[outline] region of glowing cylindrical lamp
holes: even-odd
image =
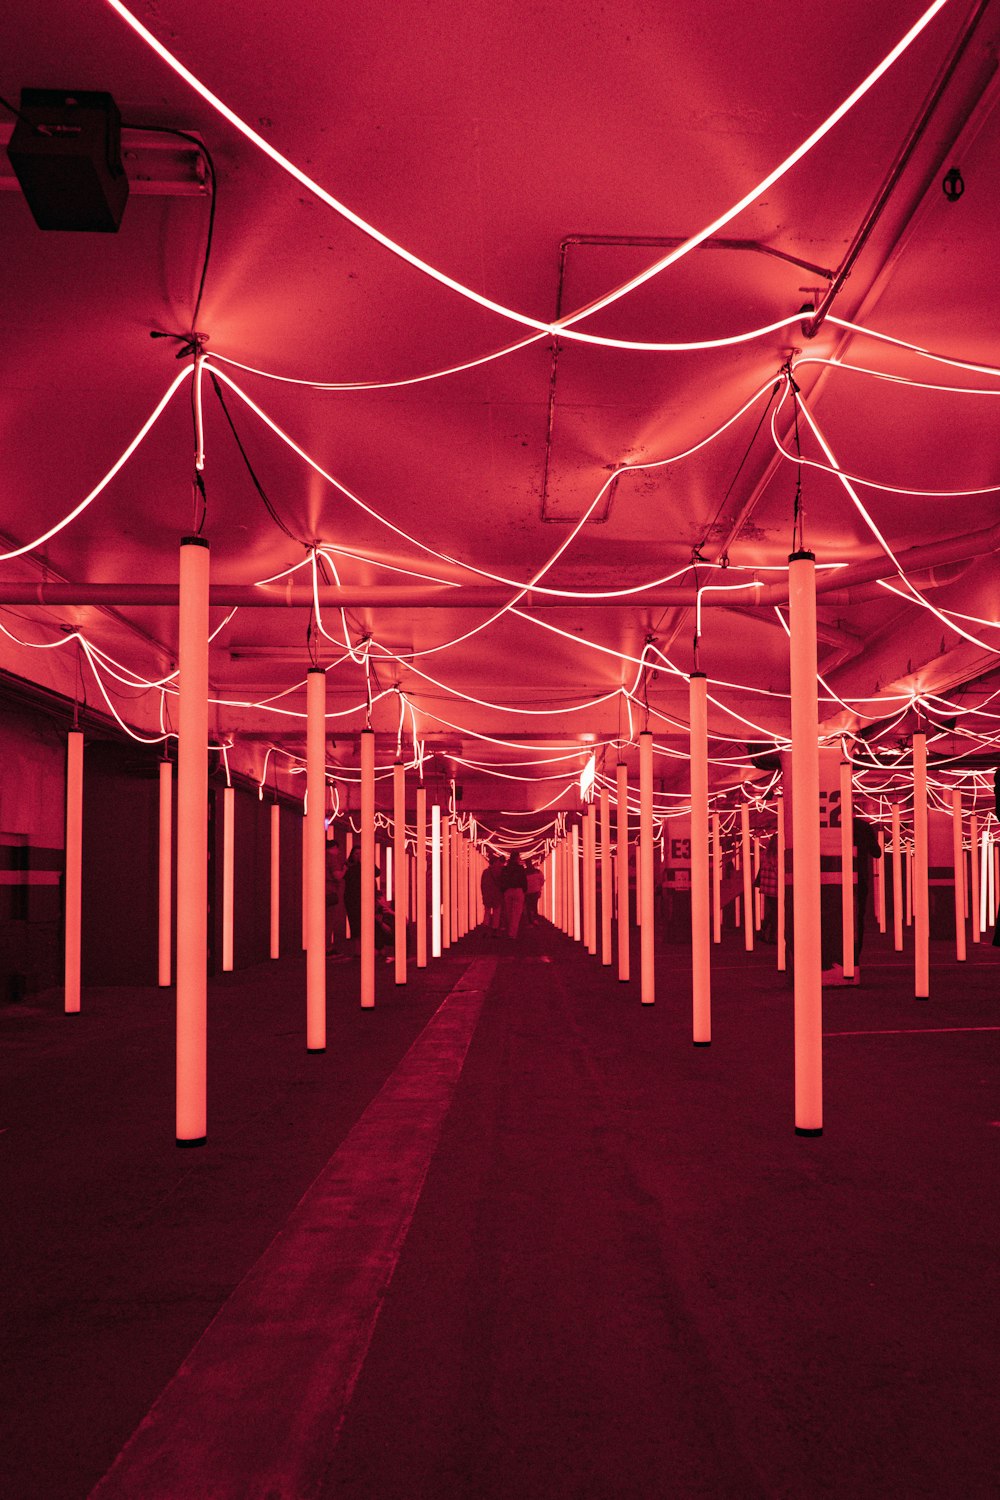
[[[754,947],[753,896],[753,867],[749,821],[749,808],[745,800],[740,808],[741,864],[743,899],[743,911],[744,943],[746,951],[752,951]]]
[[[417,788],[416,802],[415,903],[416,940],[417,968],[426,968],[428,959],[427,942],[427,829],[426,788],[422,785]]]
[[[452,940],[451,913],[451,829],[450,818],[444,817],[441,822],[441,935],[442,947],[445,951],[450,947]]]
[[[325,823],[324,814],[326,794],[325,740],[326,732],[326,674],[322,668],[314,667],[307,671],[306,777],[307,789],[305,827],[306,979],[307,1027],[307,1050],[311,1053],[324,1052],[326,1044],[326,984]]]
[[[894,932],[894,951],[903,951],[903,929],[904,915],[903,892],[903,853],[901,831],[901,812],[899,804],[893,803],[891,807],[892,851],[893,867],[892,871]]]
[[[647,730],[639,734],[640,806],[640,847],[638,853],[641,866],[640,898],[642,906],[641,929],[641,1003],[652,1004],[655,999],[654,856],[653,829],[653,734]]]
[[[887,928],[886,876],[885,843],[884,831],[880,828],[876,830],[876,835],[883,851],[882,857],[875,861],[875,873],[877,881],[876,892],[876,913],[880,932],[884,934]]]
[[[375,732],[367,727],[360,736],[361,782],[361,951],[361,1007],[370,1009],[375,1003],[375,790]]]
[[[853,788],[851,763],[843,760],[839,766],[841,802],[841,905],[842,927],[842,965],[845,977],[853,978],[855,970],[854,948],[855,940],[853,830]]]
[[[777,913],[776,948],[777,968],[779,972],[787,972],[786,897],[786,833],[784,796],[779,796],[776,800],[777,901]]]
[[[982,934],[980,903],[979,835],[978,816],[973,808],[970,813],[970,911],[973,942],[979,942]]]
[[[203,537],[187,537],[181,542],[179,581],[177,855],[176,1066],[176,1138],[178,1146],[193,1147],[205,1144],[207,1129],[207,913],[209,574],[209,545]]]
[[[64,974],[64,1013],[79,1013],[81,1006],[82,859],[83,771],[83,733],[75,729],[69,731],[67,737],[65,831],[65,867],[64,888],[65,910]]]
[[[612,962],[612,876],[610,820],[610,799],[608,790],[605,786],[600,793],[600,834],[601,842],[600,859],[601,881],[601,960],[603,966],[610,966]]]
[[[926,734],[922,731],[915,731],[912,738],[913,769],[914,863],[915,967],[915,998],[929,999],[929,906],[928,815],[926,769]]]
[[[231,972],[233,968],[234,930],[234,788],[227,786],[223,790],[222,817],[222,839],[223,849],[222,872],[222,972]]]
[[[722,873],[721,838],[720,817],[715,812],[711,817],[712,843],[712,891],[713,913],[713,940],[715,944],[721,944],[722,922],[722,908],[721,895]]]
[[[956,961],[963,962],[967,957],[966,942],[962,806],[961,791],[958,787],[952,789],[952,816],[955,926],[956,930]]]
[[[616,836],[617,890],[617,938],[618,978],[622,983],[630,979],[629,891],[629,847],[627,766],[620,761],[616,768]]]
[[[792,839],[794,870],[794,995],[795,1129],[799,1135],[819,1135],[822,1131],[822,980],[819,785],[815,561],[812,553],[801,551],[789,558],[789,612],[792,762]]]
[[[586,808],[586,820],[587,906],[588,952],[596,957],[598,940],[597,893],[597,866],[596,862],[597,844],[597,808],[592,801]]]
[[[440,806],[435,803],[431,810],[431,950],[433,957],[437,958],[442,956],[442,831]]]
[[[581,861],[580,838],[580,830],[578,825],[574,824],[571,833],[572,920],[572,936],[575,941],[581,941],[582,935],[581,914],[580,865]]]
[[[307,819],[308,796],[305,794],[303,801],[303,813],[301,827],[301,946],[304,953],[308,948],[308,926],[309,912],[308,887],[309,869]],[[349,929],[347,935],[351,936]]]
[[[172,881],[173,765],[167,758],[159,762],[158,874],[158,983],[160,987],[169,987],[172,981]]]
[[[394,899],[395,981],[398,986],[407,982],[407,939],[405,821],[405,766],[398,761],[393,767],[393,836],[395,880]]]
[[[708,1046],[711,1041],[711,896],[709,878],[709,834],[707,703],[707,677],[698,671],[691,675],[689,683],[689,725],[691,816],[691,898],[693,1043],[697,1046]]]
[[[275,959],[280,958],[280,805],[276,802],[272,802],[270,811],[270,958]]]

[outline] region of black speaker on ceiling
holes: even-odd
[[[34,219],[40,229],[112,233],[118,231],[130,189],[121,156],[121,115],[111,95],[105,92],[39,89],[22,89],[18,119],[6,151]]]

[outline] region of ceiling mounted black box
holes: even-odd
[[[121,118],[112,96],[105,92],[39,89],[21,90],[20,113],[8,146],[8,156],[34,219],[42,230],[117,232],[130,190],[120,150]]]

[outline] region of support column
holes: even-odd
[[[393,772],[393,803],[394,895],[395,981],[398,986],[407,983],[407,926],[406,895],[407,889],[405,839],[405,767],[402,762],[396,762]]]
[[[651,1005],[655,1000],[654,856],[653,843],[653,734],[646,729],[639,734],[640,794],[640,847],[638,853],[641,864],[641,1003]]]
[[[792,554],[789,561],[789,611],[791,699],[793,863],[795,1113],[796,1134],[821,1135],[823,1120],[822,1079],[822,983],[819,782],[815,566],[814,555],[805,551]]]
[[[176,1036],[176,1138],[178,1146],[193,1147],[205,1144],[207,1130],[206,1048],[207,1028],[207,918],[209,545],[203,537],[188,537],[181,542],[178,623],[179,638],[178,719]]]
[[[777,919],[776,946],[777,971],[787,972],[786,892],[786,837],[785,804],[783,795],[776,798],[776,811],[777,825],[776,838],[777,860]]]
[[[610,966],[612,962],[612,896],[610,824],[610,800],[608,791],[605,786],[600,793],[600,825],[601,847],[600,861],[601,877],[601,960],[603,966]]]
[[[580,846],[580,832],[579,825],[574,824],[571,835],[572,889],[572,936],[575,942],[581,941],[582,933],[581,929]]]
[[[447,950],[451,945],[453,935],[451,923],[451,826],[450,817],[441,817],[441,935],[442,949]]]
[[[419,785],[416,794],[416,843],[415,866],[415,908],[417,969],[426,968],[428,956],[427,907],[427,828],[426,787]]]
[[[960,962],[966,961],[967,955],[966,943],[963,834],[961,790],[957,787],[952,790],[952,812],[954,891],[954,906],[956,937],[956,959]]]
[[[852,767],[850,762],[844,761],[840,764],[841,820],[841,869],[842,965],[845,978],[853,978],[855,971],[854,949],[855,943],[853,796]]]
[[[880,827],[875,830],[882,850],[882,857],[875,862],[875,874],[877,881],[876,911],[879,930],[883,935],[887,931],[885,857],[885,841],[884,830]]]
[[[754,950],[753,891],[753,868],[749,820],[749,808],[745,800],[740,808],[741,864],[743,899],[743,911],[744,945],[747,952]]]
[[[165,757],[159,764],[158,876],[158,983],[160,987],[169,987],[172,981],[172,884],[173,764]]]
[[[718,813],[713,813],[711,817],[712,841],[712,892],[713,914],[713,942],[721,945],[722,929],[722,911],[721,894],[722,872],[721,837],[720,818]]]
[[[277,959],[280,955],[280,806],[276,801],[271,804],[270,813],[270,959]]]
[[[598,945],[596,858],[597,835],[596,808],[592,801],[586,808],[586,855],[587,926],[588,934],[587,951],[596,957]]]
[[[972,939],[977,944],[981,939],[979,862],[979,829],[978,816],[974,809],[970,813],[970,914]]]
[[[326,972],[325,833],[326,772],[325,763],[326,709],[326,675],[322,668],[314,667],[307,671],[306,799],[304,880],[306,955],[307,1051],[320,1054],[326,1048]]]
[[[893,803],[891,807],[892,851],[893,867],[892,871],[893,893],[894,951],[903,951],[903,923],[904,919],[903,896],[903,855],[901,831],[901,813],[899,804]]]
[[[627,766],[619,761],[616,770],[617,783],[616,790],[617,799],[616,816],[617,887],[617,924],[618,980],[624,982],[630,980],[629,891],[629,830]]]
[[[711,1041],[711,927],[709,863],[708,741],[707,736],[707,678],[702,672],[691,673],[689,684],[689,730],[691,814],[691,898],[693,1042],[695,1046],[709,1046]]]
[[[82,852],[83,778],[83,733],[74,728],[67,734],[66,777],[64,897],[65,906],[64,979],[64,1012],[68,1014],[79,1013],[81,1007]]]
[[[223,789],[222,818],[223,862],[222,875],[222,972],[232,972],[234,963],[234,856],[235,852],[234,825],[234,789],[228,785]]]
[[[434,803],[431,810],[431,956],[437,958],[441,957],[443,949],[442,920],[442,830],[440,805]]]
[[[913,770],[915,956],[915,999],[929,999],[929,912],[928,825],[926,771],[926,734],[922,731],[915,731],[912,738]]]
[[[361,785],[361,989],[360,1001],[362,1008],[372,1008],[375,1004],[375,767],[375,735],[373,729],[367,728],[360,735]]]

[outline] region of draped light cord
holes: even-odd
[[[805,140],[736,203],[695,234],[628,281],[555,323],[539,320],[493,301],[416,256],[341,203],[244,121],[187,68],[118,0],[105,1],[174,72],[274,163],[360,231],[415,268],[457,294],[502,317],[542,333],[609,347],[658,350],[660,345],[584,334],[571,325],[604,309],[645,284],[719,232],[748,207],[757,201],[838,124],[905,52],[949,1],[934,0],[896,45],[827,118]]]
[[[832,466],[837,477],[856,507],[875,539],[895,568],[903,584],[912,596],[913,601],[925,608],[947,627],[978,647],[993,654],[998,654],[998,648],[984,642],[947,617],[911,583],[890,546],[849,480],[841,468],[806,403],[799,398],[801,410],[809,426]]]

